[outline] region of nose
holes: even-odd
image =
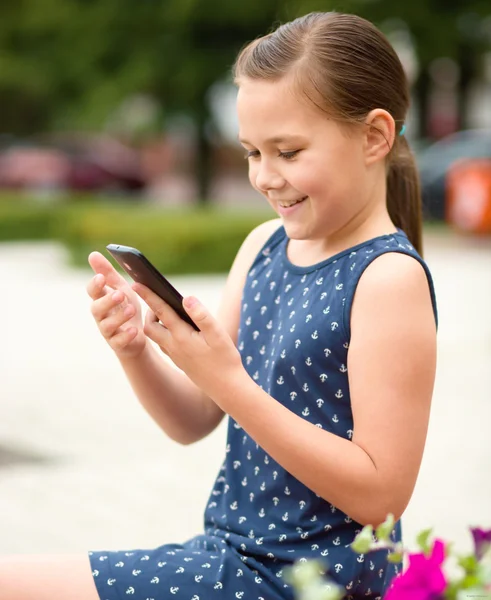
[[[255,164],[256,168],[253,178],[253,183],[258,190],[262,192],[266,192],[272,189],[281,189],[284,185],[285,181],[281,174],[277,170],[272,167],[271,162],[266,159],[262,158]]]

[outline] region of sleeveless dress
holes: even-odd
[[[101,600],[120,600],[129,597],[139,600],[162,600],[174,597],[178,600],[290,600],[294,598],[293,590],[283,578],[285,568],[296,561],[320,559],[328,566],[330,578],[346,589],[346,598],[380,598],[403,565],[387,563],[385,551],[357,555],[349,546],[363,526],[310,490],[272,459],[233,419],[229,418],[225,458],[219,471],[204,514],[204,533],[179,544],[167,544],[155,549],[89,552],[93,576]],[[319,427],[349,440],[354,433],[348,381],[347,358],[350,336],[350,312],[356,286],[366,267],[383,253],[397,252],[412,256],[421,263],[427,275],[434,311],[437,319],[434,290],[430,272],[403,232],[381,236],[355,246],[313,266],[301,267],[292,264],[287,257],[288,238],[281,225],[266,243],[251,266],[244,289],[238,344],[246,371],[261,388],[297,415]],[[394,541],[401,540],[401,524],[399,520],[390,535]]]

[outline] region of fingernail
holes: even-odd
[[[191,296],[192,297],[188,297],[184,300],[184,304],[187,308],[191,308],[198,305],[199,302],[198,301],[196,298]]]

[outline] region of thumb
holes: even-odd
[[[192,296],[184,298],[183,305],[187,313],[196,324],[204,335],[207,337],[211,334],[215,333],[217,329],[217,323],[208,310],[199,302],[197,298]]]
[[[103,274],[108,285],[114,289],[118,289],[125,285],[126,281],[116,270],[107,258],[103,256],[100,252],[91,252],[88,257],[88,261],[94,272]]]

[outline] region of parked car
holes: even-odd
[[[447,175],[451,166],[461,159],[491,159],[491,129],[474,129],[460,131],[446,137],[428,146],[420,151],[416,151],[416,158],[420,175],[422,191],[423,209],[425,218],[431,220],[444,220],[445,216],[446,181]]]
[[[38,191],[67,191],[135,192],[143,189],[146,184],[137,151],[107,136],[93,136],[77,134],[52,134],[6,145],[0,153],[0,188],[19,189]]]

